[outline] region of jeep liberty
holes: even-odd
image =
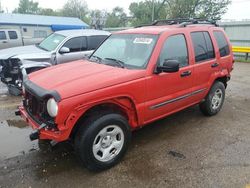
[[[79,60],[71,63],[59,65],[35,72],[27,76],[24,81],[23,102],[16,114],[21,116],[35,131],[30,136],[31,140],[41,139],[59,142],[71,140],[82,164],[89,169],[95,171],[102,170],[112,167],[120,161],[126,152],[131,136],[131,131],[191,106],[198,104],[202,113],[207,116],[214,116],[221,110],[225,97],[225,90],[230,79],[230,73],[233,69],[234,60],[231,45],[224,31],[213,22],[205,20],[181,20],[165,20],[157,21],[152,24],[118,32],[112,35],[86,60]]]

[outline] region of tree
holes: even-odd
[[[151,0],[142,1],[137,3],[131,3],[129,9],[133,17],[134,17],[133,22],[134,25],[146,24],[151,23],[152,19],[152,14],[155,20],[170,18],[195,18],[200,17],[198,18],[216,19],[220,19],[221,17],[227,10],[228,5],[231,3],[231,0],[155,0],[155,2]]]
[[[106,11],[102,10],[92,10],[90,13],[90,24],[92,28],[99,29],[103,29],[104,26],[106,22],[107,16],[108,13]]]
[[[2,9],[1,0],[0,1],[0,13],[4,13],[4,10]]]
[[[61,13],[63,16],[72,17],[77,17],[82,20],[85,21],[87,20],[88,8],[88,7],[85,1],[79,0],[68,0],[65,5],[64,5],[62,10]]]
[[[194,17],[213,19],[220,19],[222,15],[226,13],[228,5],[231,3],[231,0],[168,0],[168,3],[166,8],[167,16],[167,17],[172,18],[177,18],[175,17],[182,18],[196,18]]]
[[[138,25],[147,24],[152,22],[152,10],[154,10],[154,19],[165,19],[167,14],[166,15],[165,6],[165,1],[157,1],[153,2],[152,0],[145,0],[147,1],[143,1],[136,3],[135,2],[130,4],[129,8],[130,12],[134,19],[132,20],[132,24],[134,25]]]
[[[37,14],[39,12],[38,3],[39,2],[33,2],[33,0],[20,0],[19,3],[18,9],[17,7],[13,12],[15,13],[30,14]]]
[[[127,16],[126,13],[125,13],[123,8],[119,7],[115,7],[110,14],[109,12],[107,16],[106,25],[104,26],[109,27],[125,27],[126,25]]]
[[[221,19],[222,15],[223,15],[227,12],[228,8],[228,5],[231,4],[231,0],[202,0],[200,4],[204,6],[199,6],[199,5],[195,8],[197,8],[196,13],[197,11],[196,15],[199,17],[204,18],[218,19]]]
[[[60,14],[61,13],[53,10],[54,9],[46,8],[39,8],[39,12],[38,13],[39,15],[54,16],[59,16]]]

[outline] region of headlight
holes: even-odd
[[[58,112],[58,107],[57,103],[54,98],[50,98],[47,102],[47,110],[48,114],[52,117],[56,117]]]

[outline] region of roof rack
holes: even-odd
[[[215,22],[219,20],[213,19],[214,20],[210,19],[193,18],[179,18],[175,19],[171,19],[161,20],[157,20],[151,24],[147,24],[135,27],[137,28],[139,27],[154,26],[171,25],[175,25],[179,24],[179,27],[186,27],[187,25],[200,24],[206,24],[213,25],[217,27],[220,26]]]

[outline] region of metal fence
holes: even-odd
[[[235,57],[238,58],[245,58],[247,61],[248,57],[249,52],[250,53],[249,49],[250,45],[250,21],[230,21],[226,22],[221,22],[219,23],[220,27],[224,28],[224,29],[228,36],[231,42],[234,47],[233,49]]]
[[[230,39],[230,40],[234,47],[235,46],[239,46],[250,47],[250,21],[235,21],[231,22],[222,22],[218,24],[225,30],[225,31]]]

